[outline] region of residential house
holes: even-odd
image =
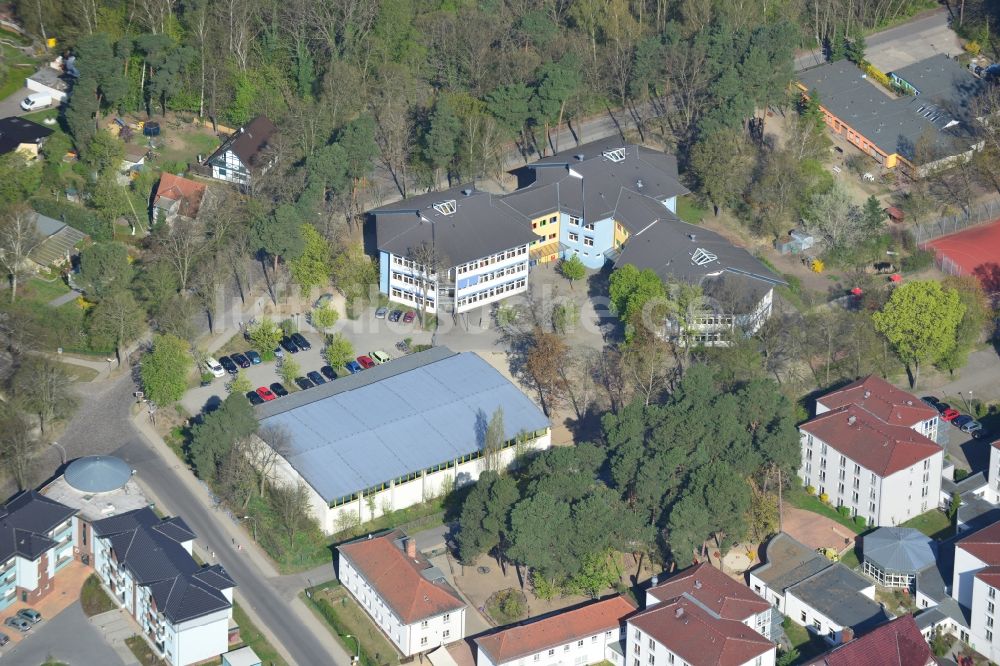
[[[371,535],[338,546],[338,579],[382,631],[404,656],[412,656],[464,638],[466,603],[445,579],[443,573],[431,564],[417,551],[416,542],[399,530],[392,530],[378,535]]]
[[[985,88],[985,83],[956,61],[943,54],[937,54],[890,74],[890,80],[912,94],[891,95],[852,63],[842,60],[799,72],[797,84],[805,97],[816,92],[826,124],[835,135],[841,136],[887,169],[898,167],[917,173],[960,156],[967,156],[978,146],[972,126],[976,123],[975,100]]]
[[[684,595],[688,595],[703,607],[724,619],[742,622],[766,638],[776,639],[772,621],[772,607],[770,603],[742,583],[738,582],[706,561],[685,569],[659,584],[656,577],[652,586],[646,590],[646,608],[651,607],[658,603]]]
[[[481,424],[502,407],[506,441],[493,462],[502,468],[512,464],[518,451],[543,450],[551,445],[550,423],[541,410],[521,390],[473,352],[455,353],[440,345],[311,389],[254,408],[262,428],[279,427],[288,434],[287,446],[280,454],[275,474],[286,484],[306,486],[311,510],[324,532],[334,533],[343,522],[365,522],[387,512],[413,506],[441,494],[446,487],[458,487],[476,480],[484,468]]]
[[[476,666],[544,666],[596,664],[614,659],[613,646],[624,640],[624,619],[636,610],[636,606],[626,597],[619,595],[569,609],[558,611],[550,615],[498,630],[476,638]]]
[[[665,600],[626,619],[626,641],[622,655],[613,662],[620,666],[663,666],[677,664],[687,664],[691,666],[774,666],[776,657],[776,645],[740,621],[723,618],[685,593],[678,597]]]
[[[369,212],[374,221],[380,268],[380,290],[393,301],[435,313],[462,313],[526,291],[530,243],[535,236],[527,226],[527,221],[497,197],[467,185],[410,198]]]
[[[804,485],[826,495],[833,506],[847,506],[853,516],[861,516],[872,526],[897,525],[938,506],[940,492],[944,450],[928,436],[936,436],[937,413],[914,397],[877,378],[869,377],[818,399],[815,418],[799,426],[802,454],[799,475]]]
[[[75,510],[33,491],[24,491],[15,496],[0,509],[0,610],[17,601],[32,603],[53,592],[56,587],[56,573],[74,559]]]
[[[785,616],[833,644],[837,644],[858,635],[888,619],[880,605],[874,601],[874,584],[841,564],[835,563],[781,531],[768,541],[762,553],[763,564],[748,572],[749,586],[759,595],[768,600]]]
[[[19,152],[29,159],[37,158],[39,149],[46,138],[52,134],[53,130],[24,118],[18,117],[7,117],[0,120],[0,156],[13,152]]]
[[[269,153],[269,143],[277,128],[266,116],[258,116],[228,137],[216,151],[205,160],[204,165],[210,168],[212,178],[236,184],[245,187],[251,186],[253,178],[263,174],[273,165],[273,158]]]
[[[190,220],[196,220],[207,190],[206,185],[183,177],[163,172],[156,188],[153,199],[153,216],[155,221],[162,215],[165,222],[171,224],[179,218]]]
[[[61,57],[43,67],[25,79],[25,86],[34,93],[44,93],[51,97],[56,107],[67,100],[74,78],[67,72],[65,74]]]
[[[912,615],[907,614],[892,620],[872,630],[863,636],[854,638],[807,662],[807,666],[935,666],[937,662],[928,644],[924,639]]]
[[[37,270],[68,265],[81,243],[89,238],[86,234],[58,220],[35,213],[35,228],[37,236],[37,244],[28,252],[28,258]]]
[[[95,571],[118,604],[130,614],[140,626],[143,637],[170,666],[183,666],[214,658],[227,651],[229,625],[232,615],[234,581],[220,565],[202,566],[193,559],[192,550],[195,535],[180,517],[160,519],[149,506],[96,521],[92,524]]]

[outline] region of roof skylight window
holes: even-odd
[[[702,248],[697,248],[692,255],[691,259],[694,264],[698,266],[703,266],[717,260],[717,256],[714,254]]]
[[[447,200],[433,204],[433,208],[440,213],[444,215],[452,215],[457,211],[456,200]]]

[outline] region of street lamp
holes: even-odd
[[[971,407],[973,392],[974,391],[970,390],[968,392],[968,397],[966,401],[967,410],[970,414],[971,415],[973,411]]]
[[[66,452],[63,446],[56,441],[54,441],[49,444],[56,447],[60,450],[61,462],[64,466],[66,464],[67,456]]]
[[[360,643],[359,639],[355,636],[348,634],[344,634],[341,638],[349,638],[353,639],[356,645],[356,655],[352,657],[352,664],[358,663],[360,660]]]

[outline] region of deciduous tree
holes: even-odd
[[[159,406],[168,406],[180,399],[187,389],[187,382],[193,363],[188,342],[168,333],[154,336],[152,350],[143,357],[140,372],[143,387],[146,397]]]
[[[10,282],[11,291],[10,300],[15,302],[19,277],[26,271],[29,254],[42,239],[37,230],[35,213],[27,207],[23,206],[13,206],[0,214],[0,263],[6,272]]]

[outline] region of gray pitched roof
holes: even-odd
[[[44,266],[66,260],[73,252],[77,244],[87,238],[86,234],[58,220],[35,213],[35,226],[39,242],[29,253],[29,258],[39,265]]]
[[[506,439],[550,426],[541,410],[514,385],[476,354],[469,352],[456,354],[445,348],[433,348],[321,386],[256,408],[262,425],[281,427],[291,436],[285,459],[327,502],[481,450],[483,427],[498,407],[503,407]]]
[[[861,593],[861,591],[875,584],[839,563],[834,563],[810,577],[790,587],[788,592],[840,626],[851,627],[859,634],[891,618],[879,604]]]
[[[887,573],[914,574],[934,564],[936,560],[935,552],[931,539],[916,529],[899,527],[881,527],[863,537],[862,546],[864,559],[871,562]]]
[[[831,566],[830,560],[811,549],[784,532],[778,532],[765,546],[763,558],[766,562],[750,572],[765,583],[772,589],[781,592],[790,587]]]
[[[889,155],[897,153],[911,161],[915,159],[915,148],[925,135],[931,139],[930,148],[943,155],[967,150],[972,141],[968,124],[971,99],[981,90],[982,82],[967,71],[956,72],[950,68],[947,75],[942,74],[926,94],[894,98],[865,77],[855,65],[844,60],[819,66],[800,73],[799,79],[803,86],[818,93],[820,104]],[[900,70],[897,75],[914,71],[937,59],[931,58]],[[946,78],[950,83],[941,88]]]
[[[50,499],[34,491],[24,491],[13,498],[0,509],[0,563],[5,562],[15,555],[31,560],[36,560],[44,552],[55,545],[54,541],[48,537],[48,533],[76,513],[75,509]]]
[[[221,591],[236,585],[221,566],[201,567],[181,544],[196,537],[180,517],[161,519],[149,508],[145,507],[92,523],[96,537],[107,539],[118,562],[129,570],[136,582],[149,588],[157,608],[173,623],[179,623],[230,607],[231,603]]]
[[[409,198],[369,212],[375,220],[376,240],[378,249],[400,256],[410,256],[415,248],[425,244],[434,247],[449,267],[457,265],[515,247],[528,244],[537,238],[525,217],[490,193],[477,190],[469,184],[438,192],[433,192]],[[435,208],[436,203],[454,201],[454,212],[448,215]]]

